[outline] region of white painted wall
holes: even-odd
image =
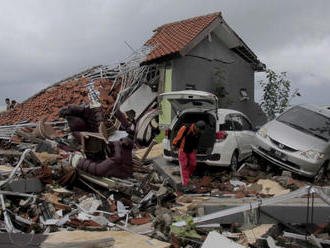
[[[121,105],[120,109],[124,112],[129,110],[132,109],[136,112],[136,118],[141,113],[157,94],[157,92],[152,92],[150,87],[146,85],[142,85],[136,92]]]

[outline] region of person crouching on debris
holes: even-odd
[[[10,110],[11,105],[10,100],[11,99],[7,98],[5,100],[6,105],[6,109],[7,111]]]
[[[82,153],[76,152],[70,159],[70,163],[72,167],[79,169],[88,173],[92,175],[103,177],[110,177],[125,178],[132,177],[133,171],[132,165],[132,161],[133,137],[130,136],[123,138],[118,141],[108,142],[106,149],[106,153],[108,157],[102,161],[97,161],[85,158]]]
[[[204,121],[198,121],[190,125],[185,125],[181,127],[173,141],[173,145],[177,148],[179,148],[179,160],[180,168],[182,183],[184,187],[188,185],[189,179],[192,175],[196,167],[196,154],[199,142],[200,135],[205,129],[206,125]]]
[[[17,105],[17,104],[16,100],[12,100],[10,105],[10,109],[14,109]]]

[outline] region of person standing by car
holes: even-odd
[[[183,187],[188,187],[189,179],[192,175],[196,167],[196,154],[199,142],[200,135],[204,131],[206,126],[205,122],[201,120],[194,123],[190,125],[185,125],[180,128],[176,136],[173,141],[173,145],[179,149],[179,160],[181,176]]]

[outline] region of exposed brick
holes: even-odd
[[[237,193],[236,195],[235,193],[235,198],[244,198],[245,196],[245,194],[241,193]]]
[[[140,225],[145,224],[151,222],[151,219],[148,217],[144,217],[146,218],[133,218],[129,220],[130,224],[135,225]]]
[[[42,91],[37,95],[31,98],[20,104],[13,110],[4,112],[0,114],[0,125],[11,125],[16,124],[24,120],[25,121],[35,122],[40,121],[43,117],[47,116],[48,117],[47,121],[52,121],[59,120],[58,111],[63,106],[70,104],[80,104],[81,102],[88,103],[88,91],[85,86],[88,80],[84,78],[79,78],[81,79],[71,81],[66,83],[62,85],[55,86],[47,90]],[[109,88],[112,84],[112,82],[108,80],[103,80],[102,83]],[[113,98],[110,100],[114,102]],[[120,85],[117,87],[119,90]]]

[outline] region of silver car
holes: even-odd
[[[253,151],[274,164],[281,167],[304,176],[313,177],[318,180],[324,175],[330,163],[330,107],[310,105],[299,105],[291,108],[273,120],[269,122],[259,129],[256,136],[256,144],[252,146]]]

